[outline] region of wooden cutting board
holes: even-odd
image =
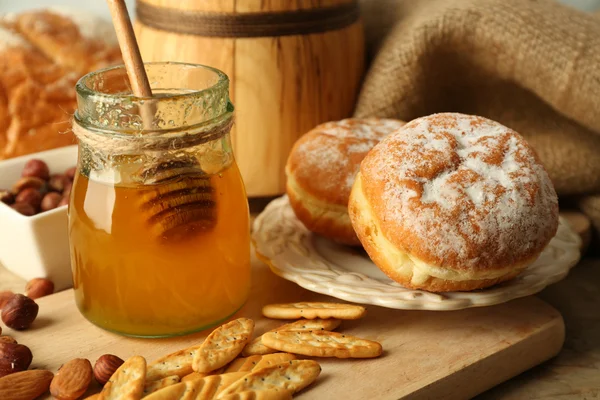
[[[561,314],[535,296],[492,307],[445,312],[395,310],[372,306],[368,306],[368,315],[362,320],[344,322],[340,328],[344,332],[381,342],[385,352],[381,358],[370,360],[344,360],[320,359],[323,371],[317,382],[295,397],[301,399],[374,399],[385,400],[408,399],[466,399],[484,391],[557,354],[564,342],[564,326]],[[178,338],[151,340],[125,338],[99,329],[85,320],[75,307],[72,290],[68,290],[38,300],[40,311],[38,318],[29,330],[21,332],[4,331],[31,348],[34,356],[31,368],[45,368],[55,372],[64,362],[77,357],[87,358],[93,363],[101,354],[110,353],[126,358],[137,354],[142,355],[150,361],[160,356],[202,341],[208,332]],[[281,323],[261,317],[260,308],[267,303],[306,300],[336,300],[329,297],[312,293],[272,274],[264,264],[253,260],[253,292],[247,304],[237,315],[255,319],[258,334]],[[99,391],[98,386],[92,386],[88,394]]]

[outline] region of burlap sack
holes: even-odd
[[[481,115],[498,121],[523,134],[535,148],[546,167],[563,202],[573,201],[592,218],[596,229],[600,231],[600,18],[548,0],[363,0],[368,47],[373,59],[357,104],[356,116],[395,117],[406,120],[437,112],[452,111]]]

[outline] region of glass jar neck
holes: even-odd
[[[84,76],[77,85],[78,108],[74,116],[73,130],[80,142],[79,162],[81,172],[91,179],[113,184],[153,184],[158,171],[163,173],[165,168],[171,168],[175,171],[191,171],[195,174],[211,174],[227,168],[234,161],[229,135],[233,120],[233,107],[229,99],[227,76],[220,71],[204,66],[174,63],[151,63],[145,65],[153,91],[153,98],[141,98],[131,95],[125,70],[121,67],[106,69]]]
[[[201,127],[205,125],[216,125],[229,122],[233,113],[233,107],[229,98],[229,80],[225,74],[215,69],[199,65],[165,62],[144,64],[153,92],[153,97],[149,98],[136,97],[132,95],[127,74],[123,66],[110,68],[91,73],[81,78],[76,86],[78,107],[74,117],[77,124],[91,131],[95,131],[107,135],[137,135],[151,133],[155,136],[168,135],[184,130],[204,131]]]

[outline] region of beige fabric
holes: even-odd
[[[549,0],[362,0],[370,56],[374,58],[361,91],[355,113],[357,117],[391,117],[407,120],[437,112],[454,111],[481,115],[498,121],[520,132],[535,148],[546,167],[560,196],[575,195],[580,208],[593,218],[596,229],[600,230],[600,19],[595,15],[587,14]]]

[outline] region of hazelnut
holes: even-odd
[[[0,377],[16,372],[25,371],[31,364],[33,356],[29,348],[23,345],[14,343],[0,342]]]
[[[72,168],[67,169],[64,174],[66,177],[72,181],[73,181],[76,174],[76,167],[72,167]]]
[[[40,207],[43,197],[40,191],[32,188],[22,190],[16,197],[15,200],[16,203],[24,203],[29,204],[37,210]]]
[[[72,182],[68,182],[65,186],[63,192],[62,191],[63,196],[68,197],[70,195],[72,188],[73,184]]]
[[[114,355],[109,354],[105,354],[98,358],[94,366],[94,376],[97,381],[100,385],[105,385],[112,376],[117,369],[124,363],[124,360]]]
[[[7,303],[14,294],[12,291],[1,291],[0,294],[0,311],[6,303]]]
[[[0,190],[0,202],[4,203],[5,204],[10,205],[14,203],[14,196],[9,190],[1,189]]]
[[[65,205],[68,205],[69,203],[69,196],[64,196],[58,205],[58,207]]]
[[[22,177],[35,177],[40,178],[47,181],[50,176],[49,169],[47,165],[44,161],[37,159],[30,159],[25,165],[22,172]]]
[[[21,294],[14,294],[11,298],[5,305],[2,310],[1,317],[2,321],[9,327],[16,330],[23,330],[28,328],[33,322],[37,316],[39,309],[38,303],[28,297]]]
[[[4,336],[0,336],[0,343],[4,342],[5,343],[17,344],[17,341],[12,337],[8,335],[2,335]]]
[[[34,300],[51,294],[54,292],[54,284],[51,280],[44,278],[35,278],[27,282],[25,289],[25,295],[30,298]]]
[[[15,195],[26,189],[31,188],[39,190],[43,189],[46,183],[42,179],[35,177],[25,177],[20,179],[12,186],[12,193]]]
[[[42,211],[48,211],[53,209],[56,208],[62,199],[62,195],[58,193],[54,192],[50,192],[45,195],[42,200],[40,207]]]
[[[51,176],[48,184],[50,190],[61,193],[63,192],[66,185],[71,183],[71,182],[68,177],[64,175],[57,174],[52,176]]]
[[[11,208],[23,215],[28,216],[32,216],[36,214],[36,210],[35,209],[32,205],[25,203],[16,203],[11,206]]]

